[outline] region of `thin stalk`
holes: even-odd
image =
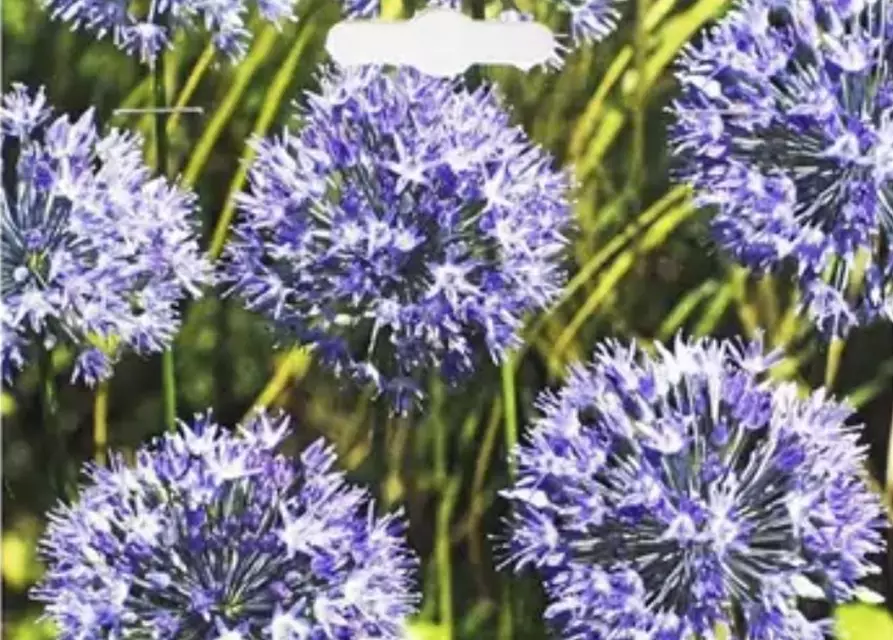
[[[197,89],[200,82],[215,56],[216,50],[213,44],[209,43],[203,51],[199,59],[196,63],[181,90],[174,106],[171,116],[166,125],[166,130],[169,136],[175,131],[181,115]]]
[[[829,345],[826,363],[825,376],[824,384],[828,391],[832,391],[834,387],[839,373],[843,352],[846,344],[844,339],[839,337],[834,337]]]
[[[893,519],[893,417],[891,417],[885,475],[885,486],[887,513],[889,519]],[[887,533],[887,548],[888,582],[887,599],[888,605],[893,599],[893,582],[890,578],[893,574],[893,526],[889,526]],[[893,414],[893,402],[891,402],[891,414]],[[871,477],[870,472],[867,476]]]
[[[636,82],[633,97],[632,130],[633,134],[629,170],[629,192],[632,199],[633,210],[639,210],[639,197],[643,180],[642,168],[644,164],[646,119],[646,106],[648,87],[645,81],[645,74],[648,57],[647,49],[649,32],[646,18],[649,6],[649,0],[636,0],[636,11],[634,53],[634,60],[636,71]]]
[[[169,149],[167,127],[167,123],[169,115],[165,79],[165,55],[161,52],[155,61],[153,71],[153,99],[155,127],[155,154],[157,173],[161,176],[167,176],[169,171]],[[162,355],[162,380],[164,415],[165,424],[168,430],[172,431],[176,430],[177,406],[176,377],[173,344]]]
[[[498,629],[498,636],[499,640],[512,640],[513,636],[513,628],[512,609],[513,599],[511,589],[511,580],[503,580],[501,601]]]
[[[891,417],[891,423],[890,427],[885,478],[885,487],[887,494],[887,503],[893,508],[893,417]],[[891,527],[890,536],[891,546],[890,544],[889,551],[892,563],[893,561],[893,527]],[[893,409],[890,413],[893,414]]]
[[[438,601],[439,623],[442,637],[451,640],[454,636],[453,597],[452,592],[451,547],[452,543],[450,529],[454,507],[459,489],[459,483],[456,478],[451,478],[444,487],[436,519],[435,553],[437,566]]]
[[[515,354],[509,354],[501,367],[503,404],[505,417],[505,438],[506,450],[510,457],[510,475],[514,476],[515,471],[514,464],[511,457],[518,442],[517,408],[515,384]]]
[[[51,481],[55,493],[60,494],[64,488],[65,470],[61,467],[64,463],[61,453],[65,448],[60,441],[61,435],[58,430],[57,416],[59,407],[55,382],[55,373],[52,360],[52,351],[48,349],[43,349],[40,354],[38,363],[40,380],[39,407],[39,426],[44,434],[45,441],[47,445],[47,454]]]
[[[54,368],[52,360],[52,350],[46,349],[42,355],[40,363],[41,389],[41,417],[44,422],[44,428],[52,428],[55,423],[55,419],[58,413],[58,402]]]
[[[106,452],[108,444],[108,415],[109,393],[109,381],[102,381],[97,387],[94,402],[93,425],[93,435],[94,457],[96,464],[104,466],[106,463]]]
[[[889,505],[893,505],[893,417],[891,417],[891,424],[889,434],[889,439],[886,468],[886,488]],[[893,554],[893,546],[891,546],[891,554]],[[893,528],[891,528],[891,535],[893,535]]]

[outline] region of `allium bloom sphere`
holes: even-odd
[[[284,339],[310,344],[336,372],[376,386],[401,412],[420,397],[426,375],[435,371],[451,384],[460,381],[474,369],[478,353],[487,349],[495,360],[517,342],[523,314],[548,305],[565,281],[560,262],[570,218],[567,175],[553,168],[553,160],[509,122],[509,115],[488,87],[470,91],[456,82],[424,76],[407,68],[389,73],[377,68],[354,68],[325,74],[319,95],[309,95],[300,131],[256,142],[256,160],[249,173],[251,189],[239,199],[241,216],[227,252],[226,278],[249,307],[271,316]]]
[[[200,252],[195,231],[196,196],[152,175],[142,160],[142,140],[138,135],[115,129],[106,134],[99,133],[91,109],[76,120],[63,116],[53,119],[42,88],[34,93],[18,84],[3,97],[0,119],[4,148],[2,214],[2,368],[7,379],[27,361],[29,345],[41,350],[65,342],[77,351],[73,377],[91,383],[109,377],[114,360],[124,348],[143,354],[164,351],[180,326],[178,304],[189,295],[199,295],[201,286],[210,280],[210,267]]]
[[[378,518],[366,491],[346,484],[343,474],[334,470],[335,453],[319,441],[294,460],[275,451],[289,431],[285,418],[261,415],[238,435],[202,416],[137,451],[135,464],[129,467],[120,456],[114,457],[110,468],[87,467],[88,482],[74,504],[55,507],[40,546],[48,570],[32,596],[46,603],[46,615],[56,623],[63,639],[96,638],[158,638],[316,640],[355,638],[400,639],[403,621],[414,609],[413,576],[416,562],[403,537],[403,524],[398,514]]]
[[[276,24],[296,19],[295,8],[300,0],[258,0],[254,3],[243,0],[153,0],[142,2],[131,0],[39,0],[54,18],[69,23],[73,28],[86,30],[101,38],[110,34],[116,46],[146,62],[150,62],[172,45],[175,33],[180,30],[209,32],[214,48],[235,60],[243,57],[251,40],[250,19],[254,7],[263,20]],[[372,0],[344,0],[345,12],[352,17],[372,15]]]
[[[591,365],[573,370],[564,389],[540,397],[541,416],[516,455],[518,478],[506,495],[512,504],[506,559],[518,569],[534,566],[543,578],[550,602],[545,616],[570,639],[647,638],[666,640],[713,638],[718,624],[732,624],[734,638],[819,640],[831,629],[828,619],[810,620],[798,610],[798,596],[838,601],[871,595],[859,581],[876,570],[868,556],[883,549],[882,512],[879,500],[860,478],[864,456],[855,428],[844,423],[852,412],[819,391],[801,398],[795,385],[771,382],[766,374],[775,356],[763,356],[761,344],[678,340],[671,349],[656,343],[656,356],[609,342],[599,347]]]
[[[682,97],[672,107],[678,119],[673,135],[675,151],[684,160],[686,178],[695,186],[700,201],[717,209],[715,228],[720,243],[745,265],[763,271],[788,265],[795,270],[803,291],[805,304],[817,325],[828,334],[843,335],[850,327],[880,318],[893,319],[893,74],[893,4],[885,0],[744,0],[696,46],[689,48],[681,64]]]

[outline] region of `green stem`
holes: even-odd
[[[500,612],[498,626],[498,636],[499,640],[512,640],[513,636],[513,628],[512,609],[513,599],[511,589],[511,581],[507,580],[503,580]]]
[[[645,145],[646,113],[647,87],[645,80],[645,69],[648,59],[648,28],[646,19],[650,0],[637,0],[636,5],[634,56],[636,71],[636,82],[633,98],[634,111],[632,117],[632,151],[630,155],[629,176],[629,192],[632,198],[631,206],[634,211],[640,209],[639,196],[642,188]]]
[[[456,478],[450,478],[442,489],[441,501],[439,507],[436,520],[435,552],[437,565],[438,597],[439,620],[442,637],[449,639],[454,638],[453,597],[452,593],[451,548],[452,542],[450,532],[453,511],[459,488],[459,484]]]
[[[156,110],[154,114],[155,124],[155,155],[157,166],[157,173],[161,176],[167,176],[169,172],[169,149],[167,129],[167,123],[169,114],[166,110],[168,106],[165,81],[165,56],[161,52],[155,62],[153,72],[153,105]],[[172,344],[162,355],[162,381],[165,425],[169,431],[176,430],[177,400],[174,353]]]
[[[893,417],[891,417],[891,424],[889,432],[889,440],[887,456],[886,473],[886,490],[889,504],[893,505]],[[893,545],[889,548],[891,549],[890,553],[893,554]],[[891,535],[893,535],[893,528],[891,528]]]
[[[824,385],[830,393],[833,389],[838,376],[843,353],[845,346],[845,339],[838,337],[834,337],[829,345],[828,350],[826,365]]]
[[[887,455],[887,460],[885,478],[885,488],[887,495],[888,505],[893,505],[893,416],[891,416],[891,423],[889,433],[889,439]],[[891,544],[889,548],[891,563],[893,563],[893,527],[891,526],[890,537]],[[893,408],[893,403],[890,407]],[[893,589],[893,584],[890,588]]]
[[[42,418],[45,428],[49,429],[53,427],[55,423],[55,419],[58,413],[58,402],[57,391],[55,383],[55,373],[52,358],[52,350],[45,350],[40,363],[41,387],[41,404]]]
[[[162,376],[165,425],[169,431],[176,431],[177,407],[176,382],[174,354],[173,345],[162,354]]]
[[[93,428],[94,460],[99,465],[105,465],[106,461],[106,452],[108,444],[108,414],[109,392],[109,381],[102,381],[97,388],[94,403]]]
[[[458,479],[449,475],[449,456],[447,420],[443,417],[444,399],[444,388],[434,380],[429,386],[431,398],[431,414],[433,433],[434,458],[433,462],[435,487],[439,494],[439,503],[435,523],[434,557],[436,566],[438,619],[442,638],[453,639],[454,627],[452,588],[452,573],[451,550],[452,543],[451,526],[454,505],[459,487]]]
[[[517,409],[515,383],[515,354],[508,354],[501,368],[503,401],[505,418],[505,437],[506,449],[509,455],[513,456],[518,439]],[[514,477],[515,467],[514,463],[510,457],[509,469],[510,475]]]
[[[185,83],[174,105],[174,109],[166,125],[166,130],[168,135],[172,134],[175,130],[182,112],[187,106],[205,73],[213,61],[216,51],[214,45],[209,43],[205,48],[192,70]]]
[[[39,404],[39,426],[42,431],[46,447],[47,462],[50,469],[50,480],[54,493],[61,495],[65,487],[65,481],[66,471],[62,466],[65,462],[61,452],[65,450],[58,427],[58,409],[59,409],[52,354],[51,349],[43,349],[40,354],[38,362],[40,381]]]
[[[888,517],[893,518],[893,417],[891,417],[891,422],[889,434],[885,479],[886,505],[888,508]],[[893,526],[888,528],[887,537],[887,554],[888,576],[893,576]],[[887,599],[888,605],[893,599],[893,581],[888,577]],[[893,397],[891,397],[891,409],[893,409]]]

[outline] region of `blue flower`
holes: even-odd
[[[428,77],[406,68],[392,74],[377,68],[334,70],[321,78],[321,93],[308,96],[301,131],[255,142],[256,159],[249,173],[251,190],[239,199],[241,216],[227,250],[226,279],[250,308],[268,314],[284,339],[310,344],[335,372],[374,386],[402,413],[422,397],[421,387],[430,372],[438,372],[449,383],[456,384],[473,372],[479,352],[488,350],[495,361],[519,341],[518,332],[525,314],[543,308],[556,297],[565,279],[560,262],[571,217],[568,177],[515,125],[490,88],[469,91],[457,82]]]
[[[115,45],[132,55],[137,55],[145,62],[152,62],[166,49],[172,46],[175,33],[179,30],[196,31],[203,30],[209,33],[214,47],[235,61],[243,57],[252,38],[249,24],[251,15],[250,4],[255,4],[257,12],[263,20],[278,25],[286,21],[296,21],[295,7],[299,0],[258,0],[254,3],[238,0],[151,0],[147,3],[133,0],[39,0],[54,18],[68,23],[74,28],[89,31],[99,39],[111,34]],[[350,17],[367,17],[377,10],[377,0],[344,0],[345,10]]]
[[[201,286],[210,281],[210,266],[199,250],[193,226],[196,216],[196,197],[158,177],[153,179],[143,161],[140,136],[115,129],[103,136],[94,123],[92,109],[73,122],[67,115],[53,119],[43,90],[32,92],[18,84],[3,97],[0,119],[4,148],[15,161],[4,166],[4,187],[0,210],[2,218],[2,370],[7,380],[27,362],[28,345],[49,349],[62,341],[78,352],[73,377],[91,383],[110,376],[112,363],[125,348],[144,354],[164,351],[179,327],[178,304],[189,295],[199,295]]]
[[[700,203],[716,208],[715,229],[719,243],[742,263],[759,271],[793,268],[804,292],[804,303],[816,324],[828,335],[842,335],[852,327],[882,318],[893,319],[893,56],[893,5],[887,0],[800,0],[792,3],[773,0],[742,0],[698,45],[687,48],[678,74],[683,93],[673,106],[677,122],[672,134],[674,150],[684,163],[683,177],[694,185]]]
[[[109,468],[87,465],[87,481],[74,504],[60,504],[50,513],[48,528],[39,545],[48,570],[31,595],[46,604],[46,615],[56,624],[63,640],[81,638],[164,638],[314,640],[353,638],[400,638],[403,622],[416,606],[413,579],[416,562],[403,537],[404,526],[400,514],[377,517],[366,490],[347,485],[342,473],[334,470],[335,454],[321,440],[293,460],[275,451],[289,433],[287,418],[260,414],[239,435],[215,424],[208,414],[138,450],[131,467],[115,455]]]
[[[761,344],[678,340],[671,349],[656,343],[654,356],[610,342],[598,347],[592,364],[572,370],[565,388],[540,397],[541,414],[526,442],[514,452],[519,476],[506,495],[512,505],[505,561],[518,570],[533,566],[543,578],[550,602],[545,615],[568,639],[645,638],[677,639],[711,637],[718,624],[732,625],[733,637],[756,640],[825,637],[830,621],[804,617],[797,605],[801,598],[841,601],[872,596],[860,582],[876,570],[868,556],[883,549],[881,504],[861,478],[865,454],[856,428],[845,424],[852,411],[818,391],[801,398],[796,385],[772,382],[766,374],[777,358],[763,355]]]

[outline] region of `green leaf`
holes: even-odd
[[[839,640],[888,640],[893,637],[893,616],[882,607],[858,604],[839,607],[836,611],[836,634]]]

